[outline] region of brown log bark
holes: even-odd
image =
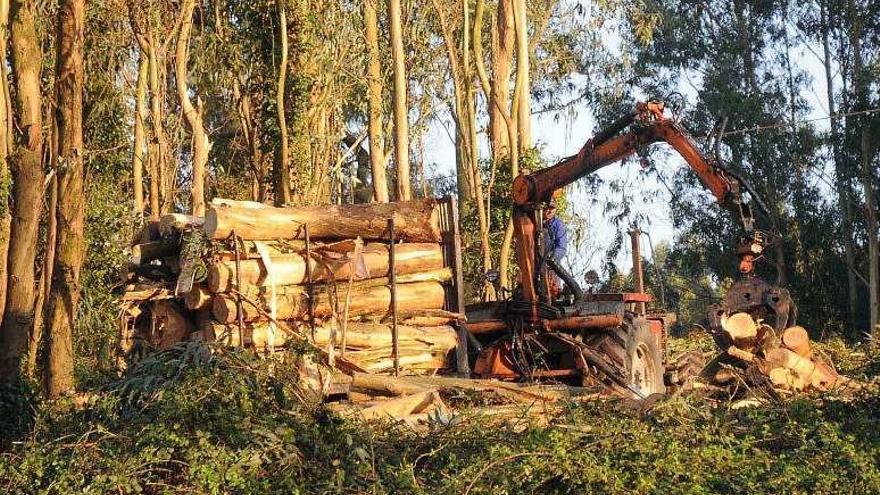
[[[397,288],[397,305],[400,310],[427,309],[441,309],[445,300],[445,293],[442,284],[431,282],[400,284]],[[389,287],[374,287],[363,291],[353,292],[349,309],[349,317],[372,315],[382,316],[390,312],[391,296]],[[308,304],[306,294],[289,294],[276,297],[276,320],[304,320],[308,315]],[[232,323],[237,320],[236,295],[219,294],[213,298],[212,308],[215,318],[220,322]],[[318,294],[312,309],[316,318],[327,318],[333,316],[334,309],[327,294]],[[265,315],[270,312],[268,307],[256,308],[250,303],[242,303],[243,317],[245,321],[255,321],[265,319]]]
[[[85,29],[85,0],[62,0],[58,16],[56,66],[56,109],[55,116],[58,135],[56,156],[58,161],[58,200],[57,217],[58,225],[56,254],[48,303],[47,342],[48,364],[44,371],[47,395],[53,399],[74,389],[73,367],[74,363],[72,333],[80,298],[80,275],[85,253],[85,204],[84,185],[83,106],[84,73],[83,56]]]
[[[387,276],[389,268],[388,246],[380,244],[369,244],[362,249],[363,271],[357,270],[357,264],[348,262],[346,256],[340,263],[329,259],[315,256],[310,260],[312,281],[319,282],[348,280],[352,274],[351,269],[355,268],[355,279]],[[275,286],[299,285],[307,282],[306,259],[305,254],[290,254],[271,259],[273,280],[269,279],[266,267],[261,259],[250,259],[239,261],[241,285],[268,286],[274,281]],[[442,268],[443,262],[441,250],[438,244],[416,243],[398,245],[395,250],[396,266],[396,273],[402,275],[438,269]],[[208,267],[208,288],[213,292],[225,292],[233,288],[236,282],[236,265],[234,261],[217,261]]]
[[[161,350],[167,349],[173,346],[174,344],[188,340],[190,334],[195,331],[195,327],[191,321],[183,314],[181,309],[173,301],[163,300],[152,303],[151,312],[153,322],[152,326],[153,330],[150,336],[150,343],[157,348]]]
[[[810,358],[811,350],[809,337],[807,332],[803,327],[795,326],[784,330],[782,334],[782,344],[789,349],[795,352],[799,355],[805,358]]]
[[[0,381],[15,381],[20,375],[21,357],[34,321],[35,277],[34,266],[42,199],[43,177],[41,152],[43,143],[40,80],[42,55],[36,27],[36,5],[34,0],[12,1],[10,15],[12,48],[11,52],[13,76],[16,89],[15,93],[16,121],[14,126],[17,142],[21,143],[11,157],[10,163],[13,179],[12,195],[14,204],[8,258],[8,291],[0,338]]]
[[[439,214],[434,198],[395,203],[317,206],[313,207],[279,208],[253,203],[251,208],[244,208],[238,203],[234,206],[213,205],[207,212],[204,227],[207,236],[215,240],[227,239],[233,231],[241,238],[247,240],[304,239],[304,227],[307,223],[311,239],[330,238],[341,238],[388,239],[387,219],[394,217],[397,240],[412,242],[440,242]]]

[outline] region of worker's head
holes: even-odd
[[[547,204],[543,210],[544,221],[547,221],[551,219],[555,216],[556,212],[557,205],[555,200],[550,200]]]

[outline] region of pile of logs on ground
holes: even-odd
[[[122,351],[129,355],[145,347],[164,349],[182,341],[195,340],[248,347],[267,353],[288,343],[309,347],[320,352],[331,364],[342,363],[349,369],[373,373],[389,372],[397,366],[405,373],[428,373],[447,367],[447,358],[458,342],[453,324],[463,316],[446,311],[446,284],[452,279],[452,270],[444,264],[437,201],[429,199],[395,203],[293,208],[276,208],[259,203],[214,199],[204,219],[175,214],[147,224],[131,243],[131,260],[124,273],[125,289],[120,322]]]
[[[834,368],[813,350],[807,330],[800,326],[793,326],[779,331],[746,313],[736,313],[722,319],[723,340],[727,346],[722,355],[708,369],[710,381],[715,385],[727,386],[744,377],[748,385],[759,387],[768,385],[778,392],[826,392],[858,388],[858,383],[837,373]]]

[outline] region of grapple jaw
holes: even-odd
[[[748,277],[738,281],[732,285],[723,301],[710,307],[708,314],[710,329],[714,334],[721,334],[721,318],[735,313],[744,312],[750,314],[753,318],[763,320],[777,330],[782,330],[796,324],[797,308],[787,289],[774,286],[757,277]]]

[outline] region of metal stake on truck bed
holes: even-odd
[[[396,277],[395,260],[395,224],[393,216],[388,219],[389,241],[389,285],[391,300],[392,332],[393,359],[394,363],[394,375],[398,376],[400,371],[399,352],[398,318],[397,309]]]

